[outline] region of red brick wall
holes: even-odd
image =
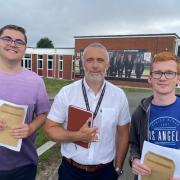
[[[37,55],[36,54],[32,54],[32,71],[33,71],[37,73]]]
[[[80,49],[83,49],[91,43],[96,42],[98,42],[102,44],[109,50],[115,50],[134,49],[146,49],[150,52],[154,54],[158,53],[159,52],[167,50],[173,52],[175,52],[176,44],[176,39],[174,36],[160,37],[156,37],[137,37],[117,38],[119,37],[113,38],[94,38],[93,40],[93,37],[88,39],[75,39],[75,53],[80,52]],[[126,81],[116,80],[112,80],[110,81],[114,84],[125,86],[142,87],[150,87],[150,85],[146,82],[136,82]]]
[[[175,52],[176,37],[131,37],[129,38],[103,38],[85,39],[75,39],[75,51],[79,53],[80,49],[84,48],[89,44],[94,42],[98,42],[103,44],[108,50],[135,49],[148,49],[149,52],[156,53],[164,50],[168,50],[174,52]]]
[[[63,64],[64,62],[63,75],[63,79],[67,79],[71,80],[72,66],[72,56],[70,55],[64,55],[64,59]]]
[[[47,55],[44,54],[43,57],[43,66],[44,64],[43,68],[44,66],[43,71],[43,76],[46,77],[47,77]]]

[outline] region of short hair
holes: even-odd
[[[150,64],[150,72],[152,72],[153,68],[153,64],[157,62],[163,62],[172,60],[173,61],[177,63],[177,72],[180,73],[180,60],[175,54],[171,52],[170,52],[165,51],[161,52],[155,55]]]
[[[21,32],[24,36],[26,44],[27,44],[27,41],[26,30],[22,27],[15,25],[7,25],[3,27],[0,29],[0,37],[2,35],[4,31],[8,29],[9,30],[15,30]]]
[[[106,54],[108,62],[109,62],[109,55],[107,50],[105,46],[104,46],[100,43],[94,42],[96,43],[92,43],[87,46],[84,50],[83,53],[82,60],[84,60],[84,57],[87,52],[87,50],[89,47],[100,48],[104,50]]]

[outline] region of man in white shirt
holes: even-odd
[[[62,88],[55,98],[48,116],[45,126],[45,130],[48,137],[52,140],[61,143],[61,153],[63,157],[59,170],[59,179],[64,180],[87,179],[91,180],[98,179],[104,179],[113,180],[117,179],[120,174],[122,174],[122,167],[128,149],[129,133],[129,127],[130,117],[128,104],[126,96],[122,89],[115,86],[104,79],[106,72],[109,67],[109,56],[105,47],[98,43],[93,43],[86,47],[83,54],[83,65],[85,76],[82,80],[79,80],[67,86]],[[88,120],[79,131],[71,131],[67,130],[68,110],[69,105],[73,105],[85,109],[92,111],[94,113],[93,122],[93,127],[88,127]],[[78,141],[86,142],[91,145],[87,148],[73,144]]]

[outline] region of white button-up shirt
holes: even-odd
[[[74,143],[61,143],[61,154],[66,157],[72,159],[78,163],[83,164],[89,165],[104,164],[109,162],[113,160],[115,156],[116,150],[116,136],[117,126],[125,125],[130,122],[130,117],[129,108],[126,96],[122,89],[119,88],[107,81],[103,81],[106,85],[105,93],[103,98],[98,112],[96,117],[93,121],[93,126],[98,127],[99,136],[99,140],[96,142],[91,142],[91,143],[88,149],[82,147],[77,145],[76,147]],[[69,105],[74,105],[86,109],[86,106],[82,90],[82,80],[79,80],[71,84],[62,88],[56,96],[53,103],[50,111],[48,115],[48,119],[63,124],[64,128],[67,128],[68,114],[68,109]],[[89,102],[90,110],[94,112],[100,96],[103,86],[96,96],[84,79],[84,83]]]

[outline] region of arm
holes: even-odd
[[[55,122],[49,119],[47,119],[45,123],[45,132],[48,138],[56,142],[74,142],[79,141],[88,142],[92,141],[96,138],[96,134],[97,128],[89,128],[88,124],[88,120],[82,127],[79,131],[69,131],[65,129],[62,125],[62,124]]]
[[[33,134],[36,130],[40,128],[45,121],[45,119],[47,115],[48,114],[44,113],[39,115],[29,124],[24,124],[13,127],[10,131],[11,135],[18,139],[25,138],[26,138]]]
[[[151,174],[151,169],[145,165],[141,163],[140,159],[141,157],[140,140],[140,133],[139,135],[140,130],[139,129],[143,127],[140,127],[139,124],[140,118],[142,119],[143,117],[141,115],[141,110],[140,105],[135,111],[132,116],[132,118],[130,130],[130,145],[131,143],[130,150],[130,164],[132,167],[132,172],[137,175],[142,175],[147,176]]]
[[[128,150],[129,144],[129,122],[128,124],[121,126],[117,126],[117,140],[116,155],[115,166],[117,169],[117,167],[121,170],[123,166],[124,161]]]
[[[130,134],[130,159],[129,163],[130,161],[130,166],[132,166],[132,160],[136,158],[139,159],[141,158],[140,141],[140,136],[138,132],[139,132],[139,126],[138,128],[139,121],[138,123],[139,118],[138,113],[139,115],[139,111],[138,108],[140,107],[138,107],[133,114],[131,119]]]

